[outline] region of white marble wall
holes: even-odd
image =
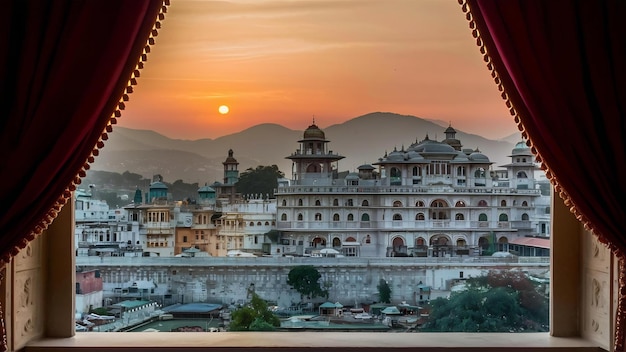
[[[581,248],[583,261],[581,296],[582,319],[580,328],[582,336],[599,343],[602,348],[609,350],[613,340],[612,334],[615,309],[617,305],[617,294],[611,295],[612,290],[616,293],[618,275],[617,264],[609,249],[597,241],[596,237],[585,231],[582,237],[582,244]]]

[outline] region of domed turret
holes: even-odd
[[[456,131],[450,124],[448,128],[445,131],[446,138],[443,142],[453,147],[455,150],[460,151],[462,147],[462,145],[460,141],[455,137],[456,133]]]
[[[512,155],[510,156],[519,155],[529,155],[530,153],[530,148],[525,144],[527,143],[523,141],[519,141],[514,147],[512,150]]]
[[[471,153],[468,157],[470,161],[478,162],[483,163],[490,163],[490,161],[488,157],[480,152],[480,150],[476,149],[475,151]]]
[[[314,123],[308,127],[304,132],[303,137],[304,140],[325,140],[325,133]]]
[[[322,182],[330,183],[332,178],[336,176],[336,171],[338,167],[337,162],[344,157],[328,149],[327,144],[330,142],[325,138],[325,134],[315,123],[315,119],[313,122],[303,133],[303,139],[298,141],[300,145],[296,152],[286,158],[292,160],[293,180],[298,180],[300,184],[314,183],[319,185]]]
[[[160,181],[162,179],[158,177],[159,181],[152,182],[149,187],[148,197],[147,202],[150,203],[156,200],[165,200],[167,199],[168,187],[164,183]]]

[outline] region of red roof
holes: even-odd
[[[532,247],[536,247],[541,248],[550,249],[550,239],[543,238],[527,237],[523,237],[521,238],[517,238],[510,241],[509,244],[522,245]]]

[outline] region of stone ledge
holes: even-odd
[[[123,333],[106,333],[84,332],[70,338],[45,338],[31,342],[25,348],[24,352],[96,351],[101,352],[118,351],[224,351],[233,352],[254,350],[259,352],[280,350],[313,352],[318,351],[330,352],[339,351],[346,352],[383,351],[486,351],[575,351],[593,352],[605,351],[595,343],[581,338],[566,338],[552,337],[547,333],[376,333],[263,332],[181,333],[147,333],[143,332]]]

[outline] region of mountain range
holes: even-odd
[[[293,130],[277,124],[260,124],[236,133],[213,139],[184,140],[172,139],[153,131],[133,129],[116,126],[90,169],[122,173],[128,171],[149,178],[159,173],[167,183],[179,180],[189,183],[210,184],[216,181],[223,182],[223,162],[228,155],[228,150],[232,149],[239,164],[240,173],[260,165],[277,165],[287,178],[291,178],[291,161],[285,158],[294,153],[299,146],[298,140],[302,139],[304,130],[310,125],[311,121],[303,121],[301,130]],[[355,171],[358,166],[364,164],[373,164],[387,152],[408,147],[413,143],[423,140],[428,134],[429,139],[444,140],[446,126],[439,122],[413,116],[382,112],[376,112],[354,118],[322,129],[329,141],[328,149],[346,157],[339,162],[339,171]],[[521,140],[521,135],[516,133],[500,140],[492,140],[456,129],[456,138],[460,140],[464,148],[478,149],[494,163],[493,167],[510,162],[509,156],[514,145]]]

